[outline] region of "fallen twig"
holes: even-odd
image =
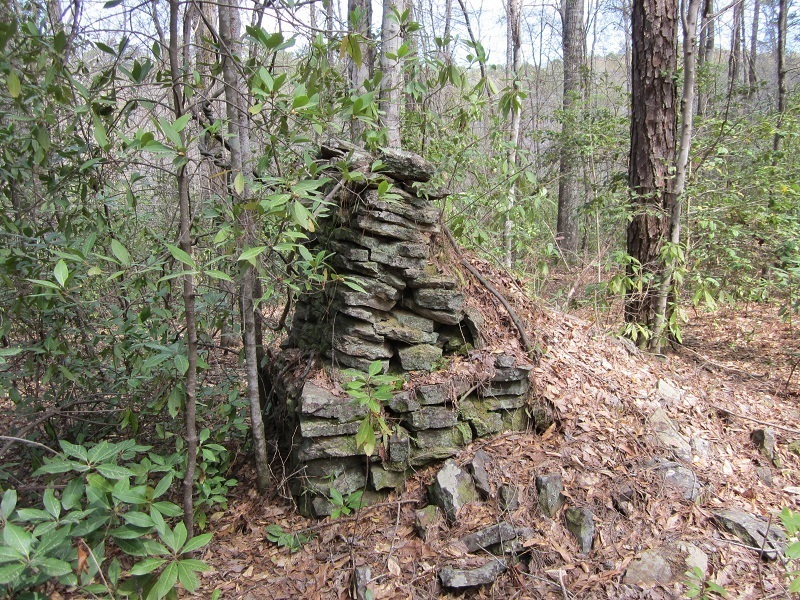
[[[443,230],[446,235],[462,265],[470,271],[480,282],[485,288],[497,298],[506,310],[519,333],[525,350],[529,357],[533,357],[536,349],[528,336],[524,326],[516,312],[503,295],[491,285],[491,283],[476,270],[464,257],[455,239],[447,226],[443,226]]]
[[[720,406],[711,404],[711,407],[718,411],[726,413],[736,417],[770,427],[796,434],[800,434],[800,430],[761,420],[741,414]]]

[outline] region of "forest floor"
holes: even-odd
[[[538,392],[558,413],[557,425],[543,434],[509,433],[473,442],[455,458],[459,464],[467,463],[480,447],[490,456],[489,473],[493,486],[512,483],[520,489],[520,506],[512,512],[502,510],[497,499],[466,506],[453,526],[441,523],[422,540],[414,528],[415,510],[427,504],[426,489],[437,469],[422,469],[386,502],[334,520],[311,521],[298,515],[280,479],[265,497],[255,494],[251,469],[246,466],[236,475],[241,481],[226,510],[210,525],[215,537],[202,558],[212,566],[195,597],[208,598],[217,589],[223,598],[349,598],[355,566],[369,565],[373,598],[674,598],[686,595],[686,563],[672,563],[673,577],[669,583],[637,586],[624,583],[625,570],[644,550],[664,551],[691,543],[707,561],[706,577],[725,588],[731,598],[788,598],[788,567],[779,561],[767,562],[714,524],[711,511],[733,507],[770,520],[770,527],[778,527],[781,508],[800,509],[800,456],[789,451],[789,443],[800,438],[800,367],[800,340],[795,325],[780,318],[777,304],[748,305],[694,313],[684,331],[684,345],[664,357],[645,354],[579,317],[533,306],[524,315],[544,353],[532,376]],[[502,520],[530,529],[524,542],[526,553],[491,585],[452,595],[442,588],[436,575],[443,565],[480,565],[487,557],[469,554],[459,537]],[[649,418],[657,408],[664,409],[686,439],[698,440],[690,466],[703,490],[694,503],[666,484],[652,461],[671,456],[652,434]],[[536,501],[535,476],[560,472],[568,504],[592,509],[597,529],[592,550],[584,555],[565,526],[563,513],[552,519],[543,516]],[[774,429],[781,466],[775,468],[751,441],[751,432],[768,424]],[[269,541],[265,532],[270,525],[311,538],[294,553]],[[619,494],[631,500],[626,515],[619,511]]]

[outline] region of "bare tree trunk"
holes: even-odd
[[[778,121],[776,127],[776,131],[773,140],[773,148],[776,153],[780,148],[783,134],[780,130],[782,125],[783,115],[786,109],[786,96],[787,92],[786,81],[786,64],[785,66],[788,11],[788,0],[779,0],[778,7],[778,32],[777,55],[777,103]]]
[[[636,273],[633,264],[628,267],[628,276],[634,280],[641,275],[643,282],[643,290],[634,289],[628,292],[625,304],[625,321],[640,326],[652,328],[657,307],[658,287],[663,271],[660,252],[668,230],[666,211],[673,201],[671,166],[674,160],[676,144],[675,134],[677,96],[675,82],[677,71],[677,4],[675,0],[643,0],[632,3],[632,108],[629,183],[633,213],[627,229],[627,252],[640,265],[641,273]]]
[[[402,67],[398,55],[402,40],[399,16],[403,11],[403,2],[395,0],[383,0],[382,30],[381,34],[382,44],[380,61],[383,74],[380,105],[384,114],[382,118],[383,126],[386,131],[387,146],[393,148],[401,148],[401,119],[400,114],[402,87]]]
[[[197,352],[198,348],[192,267],[182,262],[182,292],[185,314],[186,336],[188,366],[185,383],[186,390],[184,423],[187,460],[183,483],[183,501],[184,521],[189,539],[193,536],[193,519],[194,515],[193,498],[198,443],[196,423]],[[180,0],[170,0],[169,35],[169,46],[168,50],[172,92],[173,111],[176,119],[184,115],[183,79],[180,59],[178,26],[180,17]],[[190,236],[191,220],[189,192],[189,182],[185,161],[178,169],[176,175],[178,193],[180,221],[179,244],[181,249],[191,258],[192,252]],[[185,131],[180,131],[181,145],[186,143]],[[189,10],[184,15],[184,19],[190,19]],[[184,39],[182,44],[188,44],[190,40]]]
[[[519,0],[508,0],[507,58],[506,71],[507,77],[511,83],[512,91],[515,96],[511,106],[510,116],[509,147],[507,158],[508,173],[511,178],[511,183],[508,195],[503,235],[504,253],[504,263],[506,268],[511,268],[513,264],[513,213],[517,199],[517,187],[516,183],[518,148],[520,131],[520,108],[518,98],[520,83],[519,79],[521,38],[521,17]]]
[[[249,126],[246,113],[243,109],[242,92],[243,83],[234,65],[234,58],[240,43],[240,23],[237,0],[222,0],[219,5],[219,33],[222,56],[222,73],[224,82],[228,126],[231,169],[235,177],[243,177],[249,157]],[[259,376],[258,341],[256,334],[254,294],[256,287],[256,272],[254,267],[243,260],[241,278],[242,323],[244,342],[247,389],[253,435],[258,491],[264,493],[271,479],[266,450],[266,444],[259,389]],[[240,250],[254,245],[256,232],[252,211],[242,208],[239,215],[240,239]],[[240,205],[245,203],[245,199],[238,194],[235,185],[232,194]]]
[[[690,0],[687,13],[684,17],[683,40],[684,78],[681,102],[680,136],[678,143],[678,151],[675,162],[675,175],[673,191],[669,196],[669,241],[676,246],[680,241],[682,208],[692,137],[696,80],[696,54],[698,14],[702,0]],[[657,309],[654,318],[654,329],[650,347],[655,352],[660,352],[665,338],[665,330],[670,318],[668,302],[672,289],[675,259],[673,258],[665,266],[659,292]]]
[[[741,26],[743,19],[743,1],[739,1],[734,4],[733,11],[733,17],[731,47],[729,59],[729,89],[732,94],[739,85],[740,77],[742,49]]]
[[[558,244],[567,261],[574,259],[578,249],[579,228],[578,223],[578,211],[582,187],[579,180],[580,166],[580,155],[569,134],[577,125],[582,95],[581,68],[583,64],[584,37],[583,20],[583,0],[562,0],[563,63],[564,67],[563,80],[563,104],[562,145],[560,157],[560,170],[557,227]]]
[[[758,34],[760,10],[760,0],[754,0],[754,12],[752,24],[750,46],[750,54],[748,64],[749,95],[753,95],[757,89],[757,68]]]
[[[714,46],[715,42],[715,29],[714,0],[704,0],[704,4],[702,10],[702,22],[700,34],[699,49],[697,67],[699,71],[706,63],[713,59]],[[706,113],[710,99],[711,91],[705,91],[699,95],[697,103],[697,115],[701,116]]]
[[[349,34],[359,37],[359,44],[364,43],[364,49],[360,63],[350,59],[348,66],[348,70],[351,86],[355,92],[361,94],[365,92],[364,83],[370,78],[371,50],[369,46],[369,40],[371,40],[371,32],[372,6],[370,0],[348,0],[348,14]],[[353,118],[350,123],[351,139],[354,143],[358,143],[363,135],[366,127],[360,120]]]

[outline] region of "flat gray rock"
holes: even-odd
[[[774,560],[785,555],[787,544],[786,536],[780,527],[779,519],[774,519],[771,524],[762,518],[737,509],[722,509],[712,511],[716,524],[723,530],[736,536],[745,544],[768,560]]]
[[[504,561],[497,559],[492,559],[480,567],[469,569],[460,569],[448,566],[442,568],[439,574],[439,578],[443,586],[450,589],[464,589],[493,583],[497,578],[501,574],[508,568]]]
[[[491,546],[505,542],[509,542],[517,538],[517,534],[513,526],[504,521],[494,525],[490,526],[465,536],[461,538],[461,542],[465,544],[468,552],[473,553],[479,550],[486,549]]]
[[[563,483],[561,475],[557,473],[536,476],[535,482],[538,498],[539,505],[546,516],[553,518],[561,508],[564,502],[563,489]]]

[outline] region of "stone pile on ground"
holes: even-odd
[[[317,379],[296,383],[283,367],[287,358],[278,356],[271,366],[271,378],[281,409],[284,453],[294,476],[291,488],[303,513],[318,516],[331,514],[341,502],[360,490],[362,504],[372,503],[402,485],[411,470],[452,456],[475,438],[527,427],[531,364],[506,353],[485,351],[473,373],[436,383],[414,381],[440,367],[453,354],[466,363],[483,347],[481,332],[483,317],[479,310],[468,308],[457,280],[436,261],[437,236],[440,231],[440,211],[415,191],[413,184],[429,181],[433,171],[431,165],[415,154],[390,149],[373,156],[361,150],[324,147],[323,156],[334,161],[348,160],[349,184],[338,186],[332,198],[336,208],[321,224],[309,251],[331,253],[330,263],[336,269],[337,282],[316,293],[300,297],[283,353],[312,350],[331,361],[325,368],[335,382],[340,366],[366,371],[377,362],[382,372],[392,371],[407,382],[384,403],[383,414],[391,430],[369,462],[356,440],[360,426],[373,416],[338,387]]]

